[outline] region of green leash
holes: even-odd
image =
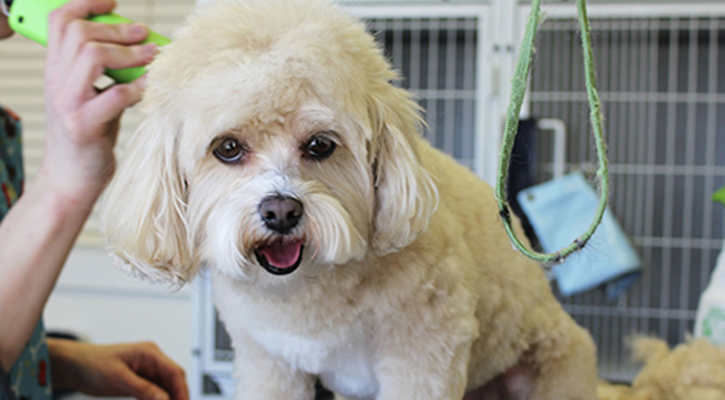
[[[596,89],[596,80],[590,33],[590,26],[587,14],[585,0],[577,0],[586,80],[586,86],[590,110],[590,117],[596,141],[597,152],[600,166],[597,174],[600,180],[600,202],[594,219],[584,234],[576,239],[572,244],[554,253],[545,254],[528,249],[515,234],[511,221],[510,208],[506,199],[505,183],[508,176],[508,169],[515,137],[517,133],[520,112],[526,91],[527,79],[534,50],[534,43],[541,12],[540,8],[541,0],[533,0],[531,13],[527,25],[512,84],[512,92],[508,110],[497,176],[495,194],[505,229],[513,245],[526,256],[546,265],[562,262],[568,255],[583,248],[594,233],[602,218],[607,206],[609,191],[609,182],[608,163],[602,125],[601,102]]]

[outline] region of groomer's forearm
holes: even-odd
[[[19,356],[36,326],[64,263],[98,195],[94,193],[73,198],[67,198],[50,189],[59,183],[53,182],[44,182],[42,172],[11,209],[0,224],[0,362],[8,370]]]

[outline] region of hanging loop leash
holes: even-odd
[[[535,38],[541,15],[541,0],[533,0],[531,13],[526,28],[512,83],[512,93],[508,108],[496,183],[495,194],[504,227],[514,247],[528,257],[541,263],[548,267],[555,263],[560,263],[569,255],[583,248],[596,230],[606,210],[609,193],[609,179],[607,153],[604,138],[600,99],[597,91],[589,22],[585,0],[577,0],[586,82],[586,88],[590,111],[590,118],[595,137],[599,166],[597,173],[600,184],[600,201],[594,218],[587,230],[570,245],[554,253],[541,253],[528,249],[517,236],[512,226],[512,220],[505,187],[508,177],[508,171],[515,137],[517,133],[520,113],[527,85],[527,80],[534,51]]]

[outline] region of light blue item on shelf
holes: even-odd
[[[554,180],[523,190],[516,197],[535,231],[545,253],[554,252],[569,245],[588,228],[596,211],[599,200],[598,196],[579,171]],[[605,283],[611,283],[609,297],[616,297],[634,282],[641,269],[641,262],[623,230],[609,209],[607,209],[597,230],[582,250],[569,256],[562,264],[556,265],[552,271],[562,294],[568,296],[588,290]]]

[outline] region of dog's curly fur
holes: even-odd
[[[555,299],[540,267],[512,250],[500,224],[491,188],[419,137],[422,126],[419,110],[407,92],[390,84],[397,78],[364,25],[322,0],[224,1],[214,3],[197,12],[151,65],[140,127],[130,140],[128,155],[108,190],[103,223],[111,249],[129,268],[153,279],[181,283],[192,279],[203,264],[213,272],[216,304],[232,338],[236,353],[237,399],[311,400],[314,379],[319,376],[327,386],[351,398],[390,400],[410,399],[455,400],[517,365],[536,373],[527,390],[537,400],[594,400],[596,382],[594,344],[588,334],[574,323]],[[297,227],[283,234],[268,228],[258,212],[259,203],[270,196],[294,197],[305,209]],[[258,249],[278,240],[304,245],[299,270],[284,276],[272,275],[260,266]],[[243,158],[233,163],[220,162],[214,150],[227,137],[243,148]],[[311,158],[307,151],[311,139],[321,137],[338,145],[329,158]]]
[[[633,360],[646,363],[631,386],[614,385],[601,381],[596,389],[599,400],[725,400],[725,348],[716,346],[703,339],[690,339],[671,350],[664,340],[648,337],[640,337],[632,340]]]

